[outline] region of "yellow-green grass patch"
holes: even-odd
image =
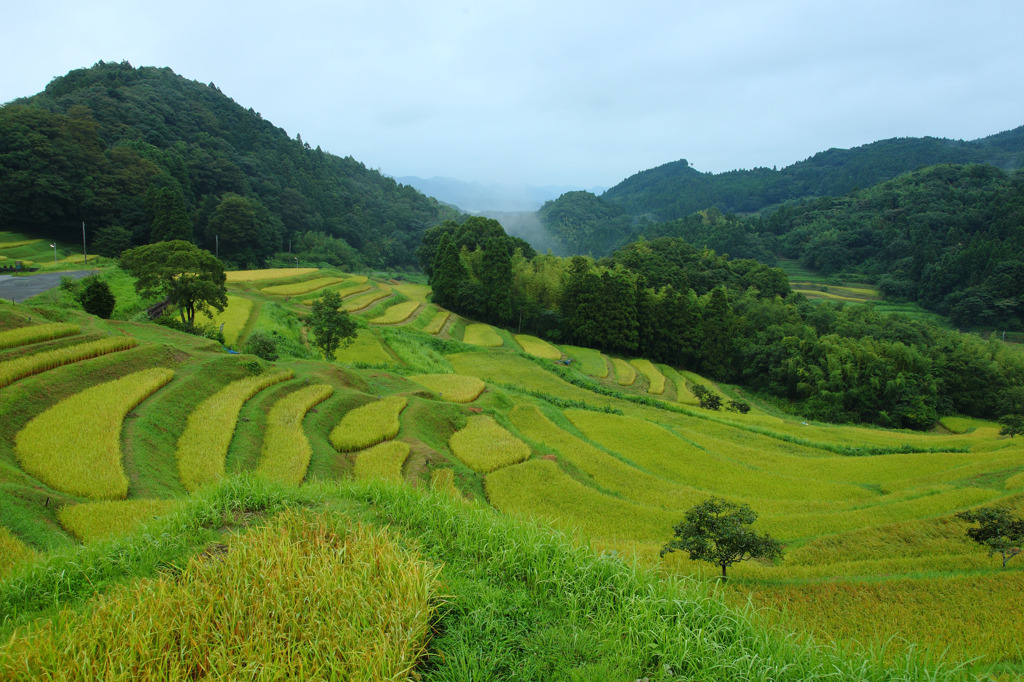
[[[523,334],[518,334],[513,336],[526,353],[543,359],[556,360],[560,359],[562,354],[560,350],[554,346],[536,337]]]
[[[481,323],[475,323],[466,325],[463,341],[468,344],[487,347],[499,347],[504,345],[504,341],[500,335],[489,325]]]
[[[0,350],[74,335],[80,333],[80,327],[74,324],[54,323],[33,325],[0,332]]]
[[[403,482],[402,470],[410,451],[410,445],[403,441],[388,441],[358,452],[356,456],[353,472],[356,480],[373,479],[381,479],[397,483]]]
[[[35,560],[38,556],[36,552],[26,545],[5,527],[0,525],[0,580],[8,572],[18,566]]]
[[[349,275],[348,280],[354,282],[358,284],[364,284],[368,282],[369,278],[364,275]]]
[[[630,386],[634,384],[636,377],[636,370],[626,361],[622,359],[613,357],[611,360],[616,376],[616,382],[622,386]]]
[[[190,493],[203,485],[220,480],[224,476],[227,451],[234,433],[239,413],[244,403],[265,388],[293,377],[293,371],[261,374],[232,382],[199,404],[188,417],[186,426],[178,441],[176,454],[180,479]]]
[[[294,296],[307,294],[344,281],[347,278],[341,277],[321,277],[294,283],[268,286],[261,289],[261,293],[273,295],[288,296]]]
[[[16,358],[11,360],[0,362],[0,389],[24,378],[65,365],[136,347],[138,342],[132,337],[109,337],[98,340]]]
[[[438,334],[448,320],[451,313],[445,310],[441,310],[435,314],[423,329],[424,332],[430,334]]]
[[[286,510],[265,525],[229,539],[228,551],[213,561],[207,554],[195,557],[172,575],[143,579],[94,598],[86,609],[62,611],[58,616],[16,631],[0,648],[0,679],[140,680],[239,679],[397,680],[406,678],[424,656],[437,598],[439,568],[425,562],[403,542],[393,539],[386,529],[359,524],[349,529],[332,514]]]
[[[607,378],[608,374],[608,365],[605,356],[599,351],[594,349],[567,345],[562,345],[561,350],[578,364],[580,369],[586,374],[599,378]]]
[[[97,385],[64,399],[32,419],[15,437],[15,450],[19,461],[25,470],[53,488],[69,494],[96,499],[122,499],[127,496],[129,483],[123,468],[120,435],[124,418],[138,404],[172,379],[174,371],[164,368],[154,368],[133,373],[116,380]]]
[[[30,245],[41,242],[41,239],[27,239],[29,240],[12,241],[8,242],[0,241],[0,249],[16,248]]]
[[[803,500],[816,499],[834,500],[870,497],[870,493],[860,486],[852,484],[836,484],[814,478],[782,476],[770,471],[753,469],[725,458],[719,453],[703,449],[673,434],[661,426],[639,418],[567,409],[564,414],[587,438],[624,457],[650,473],[676,483],[727,496],[762,497]]]
[[[348,312],[353,312],[361,310],[382,299],[386,298],[392,294],[391,288],[386,285],[380,285],[380,287],[367,293],[352,297],[345,298],[342,308]]]
[[[672,526],[680,521],[678,513],[647,509],[630,501],[606,495],[577,481],[561,470],[556,462],[536,459],[495,471],[486,476],[485,487],[488,499],[493,506],[502,512],[543,519],[565,530],[582,532],[587,538],[628,545],[637,542],[665,542],[670,539]]]
[[[633,367],[642,373],[648,379],[649,385],[648,394],[660,395],[664,393],[665,383],[665,377],[649,360],[643,359],[634,359],[630,361]]]
[[[685,378],[672,368],[666,365],[661,365],[660,369],[667,379],[672,380],[676,390],[676,401],[685,404],[696,405],[698,402],[691,390]]]
[[[1011,490],[1020,488],[1024,488],[1024,472],[1008,477],[1005,484],[1006,489]]]
[[[407,398],[403,396],[389,396],[349,411],[331,432],[329,438],[336,450],[343,452],[364,449],[395,437],[400,429],[400,414],[407,404]]]
[[[384,314],[369,321],[375,324],[398,324],[406,321],[421,305],[419,301],[414,300],[410,300],[388,307]]]
[[[421,284],[409,283],[402,283],[394,286],[396,291],[410,299],[424,304],[432,290],[430,286]]]
[[[176,500],[158,499],[134,499],[130,500],[111,500],[64,506],[58,511],[58,519],[62,527],[81,541],[88,542],[114,535],[122,535],[130,533],[142,524],[172,510],[180,503]]]
[[[301,424],[307,412],[333,394],[333,386],[318,384],[302,388],[277,401],[269,410],[258,471],[269,479],[292,485],[299,485],[305,478],[312,453],[312,448]]]
[[[449,468],[440,468],[431,470],[430,483],[431,490],[444,494],[454,499],[464,500],[464,496],[455,484],[453,470]]]
[[[317,272],[319,268],[274,268],[272,269],[251,270],[243,271],[230,271],[226,272],[227,283],[232,283],[283,279],[306,275]]]
[[[738,596],[745,604],[748,594],[765,616],[789,629],[798,628],[808,632],[820,641],[856,642],[865,647],[879,646],[893,639],[928,645],[934,651],[944,651],[949,660],[964,660],[982,656],[982,662],[1019,661],[1021,656],[1020,632],[1024,632],[1024,610],[1008,606],[1018,602],[1024,588],[1024,572],[1014,571],[974,575],[955,575],[923,578],[849,582],[838,580],[808,583],[757,586]]]
[[[196,314],[196,321],[200,324],[211,324],[223,328],[226,346],[235,346],[241,333],[249,319],[254,302],[247,298],[228,295],[228,304],[223,312],[212,311],[212,318],[203,313]]]
[[[407,377],[411,380],[423,386],[440,397],[448,401],[458,403],[468,403],[477,399],[487,386],[480,378],[455,374],[427,374]]]
[[[485,473],[526,460],[531,455],[529,446],[509,432],[487,415],[476,415],[469,418],[465,427],[452,435],[449,442],[452,453],[468,466],[479,473]]]
[[[389,354],[375,334],[369,329],[359,329],[356,337],[348,346],[338,349],[335,354],[335,360],[347,364],[364,363],[374,365],[395,363],[394,358]]]
[[[992,422],[968,417],[958,416],[945,416],[939,419],[939,423],[946,429],[952,433],[957,434],[963,434],[972,433],[980,429],[984,429],[988,432],[984,435],[996,436],[998,432],[999,425]]]

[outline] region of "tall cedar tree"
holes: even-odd
[[[513,314],[512,293],[513,283],[511,258],[509,253],[507,239],[493,236],[486,244],[483,254],[481,276],[484,292],[484,313],[487,320],[499,324],[507,324],[512,320]]]
[[[453,243],[449,234],[445,233],[442,236],[437,249],[429,282],[433,290],[433,301],[444,308],[453,308],[457,302],[459,289],[468,276],[459,256],[459,252]]]

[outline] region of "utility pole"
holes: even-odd
[[[87,263],[86,240],[85,223],[83,220],[82,225],[82,229],[83,249],[84,263]]]
[[[215,255],[218,259],[219,257],[219,235],[215,235]]]

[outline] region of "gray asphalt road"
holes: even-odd
[[[83,271],[68,271],[17,276],[7,275],[0,275],[0,298],[19,303],[31,297],[42,293],[59,285],[61,277],[68,276],[75,278],[82,278],[90,275],[92,271],[81,270]]]

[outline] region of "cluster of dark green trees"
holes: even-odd
[[[504,234],[497,222],[476,217],[460,226],[452,223],[427,232],[421,254],[438,303],[461,314],[556,340],[685,367],[781,399],[779,403],[812,418],[837,422],[866,422],[891,427],[929,429],[940,415],[956,413],[988,418],[1024,412],[1024,360],[997,342],[961,334],[906,316],[881,314],[867,306],[814,303],[791,291],[783,272],[749,259],[732,260],[671,237],[637,241],[599,261],[579,256],[568,258],[532,254]]]
[[[8,229],[74,242],[81,240],[81,223],[85,220],[90,243],[98,254],[113,256],[132,246],[182,239],[217,253],[229,267],[263,266],[278,253],[290,251],[289,259],[347,267],[412,265],[423,230],[452,214],[451,210],[348,157],[342,159],[294,139],[250,109],[244,109],[214,86],[187,80],[166,69],[103,62],[54,79],[42,93],[0,107],[0,222]]]

